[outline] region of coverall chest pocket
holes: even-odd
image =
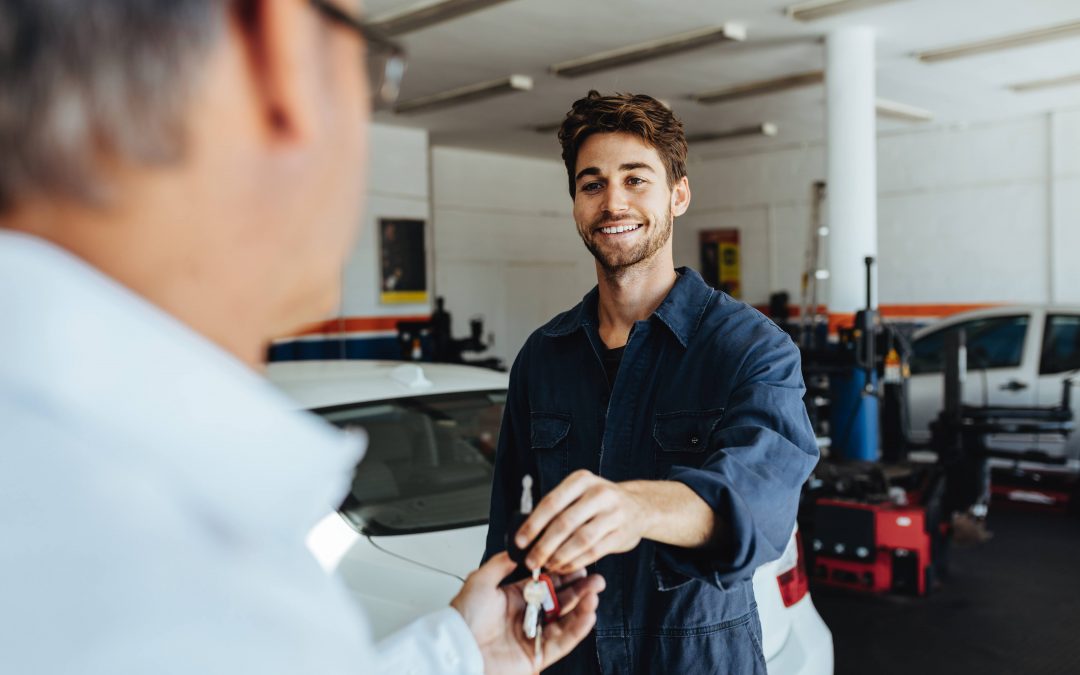
[[[571,422],[570,415],[557,413],[531,412],[530,444],[538,466],[540,494],[546,494],[559,484],[568,474],[569,452],[569,441]]]
[[[665,478],[671,467],[677,465],[699,467],[711,453],[711,436],[723,417],[724,408],[695,411],[682,411],[667,413],[656,413],[654,420],[653,433],[655,444],[654,460],[656,478]]]

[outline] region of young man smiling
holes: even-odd
[[[643,95],[602,96],[593,91],[573,105],[559,131],[578,233],[595,259],[598,284],[575,308],[554,318],[530,337],[515,362],[496,464],[486,558],[503,549],[507,533],[521,546],[532,545],[525,564],[558,572],[594,565],[609,580],[593,636],[548,672],[659,673],[766,673],[751,577],[758,565],[781,556],[792,532],[800,488],[819,456],[804,407],[799,353],[786,334],[752,308],[708,287],[694,270],[674,267],[671,242],[674,219],[687,211],[691,194],[685,167],[686,145],[681,122],[657,100]],[[536,476],[540,502],[518,532],[507,532],[524,473]]]

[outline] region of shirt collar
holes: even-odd
[[[652,314],[664,325],[668,328],[685,349],[694,335],[714,292],[696,271],[686,267],[677,268],[678,278],[666,297]],[[598,287],[594,287],[576,307],[558,317],[541,331],[545,336],[552,337],[564,336],[574,332],[584,325],[597,325]]]
[[[136,467],[178,491],[185,502],[221,527],[302,534],[341,502],[362,451],[362,441],[342,434],[309,414],[296,412],[294,405],[261,377],[204,337],[69,252],[34,237],[0,230],[0,315],[10,322],[0,338],[0,387],[29,403],[36,413],[52,416],[105,461]]]

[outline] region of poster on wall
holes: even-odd
[[[428,295],[426,273],[425,221],[412,219],[379,219],[380,249],[381,255],[380,302],[386,304],[423,304],[428,302]]]
[[[723,291],[735,298],[742,298],[740,262],[741,255],[739,229],[716,229],[699,232],[700,262],[700,271],[705,281],[712,287]]]

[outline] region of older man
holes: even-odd
[[[377,647],[337,581],[325,576],[303,546],[305,532],[343,496],[359,447],[313,418],[299,415],[256,374],[268,340],[334,309],[343,262],[359,222],[371,99],[391,95],[399,64],[389,44],[378,40],[355,19],[356,7],[323,0],[5,0],[0,11],[0,341],[0,673],[210,673],[531,672],[533,654],[521,635],[520,589],[498,587],[513,566],[503,554],[472,575],[450,608],[424,618]],[[602,582],[593,576],[564,591],[564,618],[545,630],[545,665],[568,651],[591,628]]]

